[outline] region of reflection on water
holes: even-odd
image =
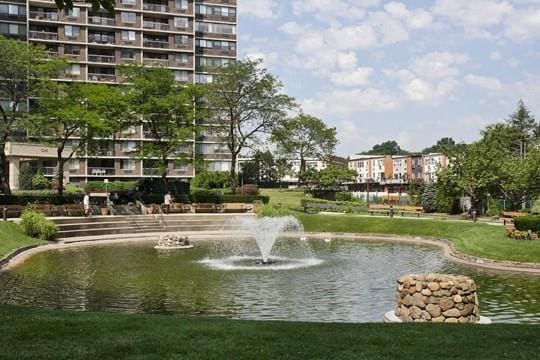
[[[478,284],[482,315],[491,317],[496,321],[530,323],[540,323],[540,278],[536,276],[487,272],[455,264],[445,259],[439,250],[423,246],[372,242],[334,241],[330,244],[314,239],[311,244],[317,257],[322,261],[317,265],[284,271],[225,271],[212,269],[200,261],[207,257],[212,242],[198,242],[193,250],[185,251],[156,251],[151,243],[143,243],[74,248],[38,254],[16,269],[0,274],[0,303],[23,304],[51,308],[129,312],[198,314],[224,316],[243,319],[269,319],[313,321],[358,322],[381,321],[383,313],[393,308],[395,296],[395,280],[404,274],[431,272],[456,273],[471,276]]]

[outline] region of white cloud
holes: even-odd
[[[321,94],[315,98],[310,98],[302,100],[302,105],[306,112],[314,114],[322,117],[345,116],[349,116],[364,111],[370,111],[374,112],[385,111],[393,109],[398,105],[398,101],[395,96],[390,95],[383,90],[376,88],[365,88],[367,89],[334,90],[329,93],[325,93]]]
[[[405,22],[410,28],[415,29],[420,29],[426,27],[432,23],[433,19],[432,15],[427,11],[421,8],[410,11],[404,3],[398,2],[390,2],[384,6],[385,11],[394,18],[399,19]]]
[[[325,22],[335,22],[339,19],[357,20],[363,18],[365,15],[365,8],[380,4],[380,0],[294,0],[292,3],[293,14],[300,17],[306,14],[312,14],[319,20]]]
[[[512,12],[513,7],[508,1],[486,0],[437,0],[432,10],[436,14],[448,18],[454,24],[465,27],[472,28],[483,28],[488,27],[502,23],[503,19]]]
[[[240,0],[238,6],[239,14],[243,16],[253,16],[257,18],[269,20],[277,17],[276,10],[277,6],[277,2],[273,0]]]
[[[468,74],[464,79],[467,84],[481,88],[492,91],[497,91],[502,89],[502,84],[500,80],[494,77],[483,76]]]
[[[331,82],[337,85],[351,87],[360,86],[364,86],[369,84],[369,78],[373,72],[373,69],[369,67],[360,67],[353,71],[348,71],[333,73],[331,76]]]
[[[410,68],[414,72],[428,78],[440,78],[456,76],[459,72],[458,66],[468,62],[468,55],[463,53],[441,52],[430,52],[419,58],[415,59]]]
[[[498,51],[494,51],[490,53],[490,59],[494,61],[498,61],[502,59],[502,56],[500,52]]]
[[[527,8],[515,12],[508,18],[504,32],[505,36],[514,41],[519,42],[540,38],[540,8]]]

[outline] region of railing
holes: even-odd
[[[157,168],[143,168],[143,175],[156,176],[161,176],[161,173],[159,169]]]
[[[89,74],[88,77],[89,80],[94,81],[98,81],[115,82],[116,80],[116,75],[112,74]]]
[[[115,19],[113,18],[104,17],[96,16],[91,16],[89,18],[88,16],[88,21],[90,24],[105,25],[109,25],[107,26],[114,25],[115,25]]]
[[[48,176],[52,176],[56,175],[57,169],[56,167],[42,167],[40,168],[35,168],[34,167],[33,172],[36,173],[41,170],[43,174],[44,175]]]
[[[56,33],[40,31],[29,31],[29,38],[32,39],[52,40],[58,40],[58,34]]]
[[[167,5],[159,4],[155,4],[143,3],[143,10],[153,11],[158,12],[168,12],[169,10],[168,6]]]
[[[58,55],[58,51],[47,51],[48,56],[51,57],[57,57]]]
[[[29,14],[30,19],[48,20],[53,21],[58,21],[58,13],[56,12],[46,12],[30,11]]]
[[[89,167],[88,170],[88,175],[95,176],[111,176],[115,175],[115,168],[103,167]]]
[[[143,41],[143,45],[147,47],[158,48],[168,48],[168,42],[164,41],[145,40]]]
[[[104,63],[114,63],[115,61],[115,56],[107,55],[101,55],[89,54],[88,56],[88,60],[89,62]]]
[[[165,59],[157,59],[145,58],[144,60],[143,58],[143,63],[147,65],[157,66],[161,66],[166,67],[168,66],[169,61]]]
[[[91,43],[106,44],[110,44],[114,45],[115,43],[114,36],[108,37],[102,38],[104,37],[96,37],[91,34],[88,37],[88,42]]]
[[[165,23],[154,22],[148,21],[143,21],[143,28],[148,29],[162,30],[166,31],[169,30],[169,25]]]

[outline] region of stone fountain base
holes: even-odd
[[[392,310],[387,312],[386,312],[383,317],[385,323],[403,323],[403,319],[402,321],[398,316],[396,316],[394,311]],[[491,324],[492,320],[488,317],[480,316],[478,321],[474,323],[477,324]]]
[[[183,236],[183,237],[175,235],[164,235],[158,240],[158,244],[153,248],[160,250],[169,250],[184,249],[188,249],[193,248],[193,244],[192,246],[187,236]]]

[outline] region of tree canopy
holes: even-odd
[[[336,128],[330,128],[320,119],[301,112],[298,116],[284,121],[274,129],[271,139],[278,144],[280,152],[292,159],[300,159],[300,173],[302,174],[306,169],[306,159],[311,158],[322,159],[325,155],[329,155],[333,153],[338,142]]]
[[[396,141],[389,140],[382,143],[374,145],[372,149],[361,154],[368,155],[406,155],[411,153],[406,150],[402,149]]]
[[[217,69],[213,77],[213,83],[209,84],[205,103],[211,113],[210,126],[214,128],[222,141],[226,143],[231,155],[231,190],[235,192],[237,183],[236,166],[237,159],[242,150],[261,143],[261,134],[269,134],[286,116],[287,112],[295,106],[293,98],[282,93],[282,84],[262,66],[261,61],[253,61],[248,59],[236,62]]]
[[[421,151],[422,154],[439,153],[444,154],[448,156],[458,149],[462,148],[467,145],[460,143],[456,143],[454,139],[450,137],[445,137],[437,140],[436,144],[426,148]]]

